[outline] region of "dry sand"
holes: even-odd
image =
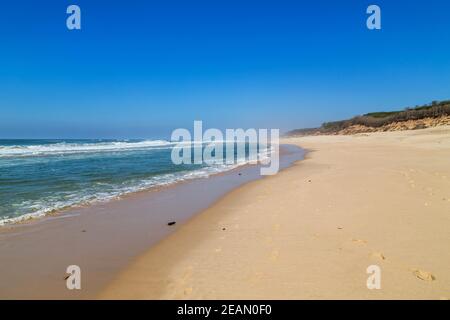
[[[193,218],[176,232],[165,239],[138,258],[109,285],[99,298],[176,299],[393,299],[441,299],[450,298],[450,126],[413,131],[378,133],[349,136],[325,136],[294,138],[282,142],[297,144],[310,150],[306,159],[274,176],[250,183],[233,191],[211,207]],[[368,276],[366,270],[369,265],[378,265],[381,269],[381,290],[368,290],[366,284]]]

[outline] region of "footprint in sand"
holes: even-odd
[[[253,274],[249,275],[248,281],[252,283],[258,282],[259,281],[264,277],[264,273],[259,271],[254,272]]]
[[[277,250],[273,250],[271,253],[271,259],[272,261],[276,261],[277,260],[279,255],[279,251]]]
[[[367,242],[366,240],[356,239],[352,239],[352,242],[359,244],[366,244]]]
[[[187,281],[191,278],[192,274],[193,268],[194,267],[190,266],[186,268],[183,275],[181,279],[181,283],[182,281],[183,283]]]
[[[268,244],[272,244],[273,242],[273,238],[270,236],[269,236],[265,238],[266,243]]]
[[[408,176],[407,175],[407,179],[410,179],[408,181],[409,185],[413,188],[415,188],[415,181]]]
[[[432,274],[429,272],[418,269],[414,269],[416,270],[413,270],[413,275],[417,278],[424,281],[428,281],[428,282],[436,280],[436,277]]]
[[[381,260],[386,260],[386,257],[380,252],[374,252],[369,255],[373,258]]]

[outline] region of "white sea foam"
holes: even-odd
[[[0,146],[0,157],[23,157],[36,156],[59,155],[81,153],[103,152],[135,150],[148,148],[163,147],[170,147],[173,143],[163,140],[146,140],[144,141],[131,142],[123,141],[106,142],[86,143],[79,143],[61,142],[52,144],[30,145],[22,145]]]
[[[114,186],[107,184],[101,185],[107,189],[97,190],[91,188],[74,193],[68,194],[64,196],[64,201],[59,200],[58,197],[43,199],[39,201],[31,201],[28,203],[22,203],[21,207],[27,209],[28,213],[18,216],[0,219],[0,226],[8,224],[21,222],[30,219],[42,217],[54,212],[63,210],[67,208],[90,204],[109,201],[131,193],[147,190],[154,187],[170,185],[183,181],[199,178],[206,178],[214,174],[228,171],[249,163],[246,159],[238,159],[235,164],[216,164],[195,170],[169,173],[138,181],[131,182],[124,185],[118,185]],[[260,152],[260,160],[267,159],[272,151],[270,148]],[[154,141],[150,142],[143,142],[140,144],[148,147],[151,142],[154,146]],[[159,146],[168,144],[168,142],[160,141]],[[124,143],[118,143],[123,146]]]

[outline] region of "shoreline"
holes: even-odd
[[[144,252],[168,235],[172,233],[193,216],[212,205],[225,194],[239,186],[255,179],[260,179],[259,172],[260,166],[247,164],[203,178],[187,180],[171,185],[131,194],[115,200],[67,210],[60,213],[22,223],[7,225],[0,228],[0,254],[5,262],[0,265],[0,297],[8,299],[41,299],[68,299],[91,298],[136,256]],[[83,275],[82,290],[67,291],[64,280],[66,267],[73,264],[80,265]],[[280,145],[280,167],[288,166],[303,156],[301,149]],[[167,226],[168,221],[176,221],[176,226]]]
[[[10,229],[22,225],[31,223],[44,221],[49,218],[55,217],[63,218],[66,214],[76,210],[83,209],[125,199],[143,194],[147,194],[153,192],[157,192],[198,179],[206,179],[210,177],[231,173],[237,170],[243,169],[249,166],[254,166],[246,161],[245,163],[237,164],[221,171],[209,173],[205,176],[183,178],[167,183],[156,185],[146,188],[128,192],[102,200],[101,199],[97,199],[83,203],[77,203],[56,209],[52,209],[45,212],[39,212],[29,213],[11,218],[0,218],[0,234],[3,229]],[[290,147],[286,146],[280,146],[280,156],[286,153],[285,149]]]
[[[450,254],[447,247],[450,242],[450,169],[447,162],[450,157],[450,126],[422,130],[378,133],[348,136],[322,136],[285,139],[284,143],[294,143],[310,151],[306,158],[274,176],[251,182],[231,192],[140,256],[112,281],[97,298],[104,299],[445,299],[450,298]],[[371,265],[378,265],[382,271],[381,290],[369,290],[366,285],[368,276],[366,269]]]
[[[210,173],[205,176],[201,176],[188,178],[183,178],[179,180],[175,180],[169,183],[155,185],[147,188],[129,192],[103,200],[95,200],[84,203],[79,203],[56,209],[52,209],[43,213],[29,213],[19,216],[11,218],[0,218],[0,234],[3,230],[7,230],[22,225],[32,223],[45,221],[45,219],[55,217],[63,218],[69,212],[81,209],[84,209],[112,202],[118,201],[143,194],[143,195],[154,192],[157,192],[199,179],[206,179],[214,176],[218,176],[231,173],[237,170],[244,169],[250,166],[254,166],[256,165],[246,162],[241,164],[237,164],[227,169],[216,172]],[[280,157],[291,152],[289,151],[290,145],[280,145]],[[257,164],[258,167],[261,164]]]

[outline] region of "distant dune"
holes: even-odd
[[[285,136],[300,136],[328,134],[332,135],[337,134],[351,134],[373,132],[398,131],[421,129],[450,124],[450,100],[440,102],[434,101],[429,105],[417,106],[414,108],[407,108],[403,111],[377,112],[369,113],[361,116],[357,116],[350,119],[324,123],[321,127],[317,128],[298,129],[288,132]]]

